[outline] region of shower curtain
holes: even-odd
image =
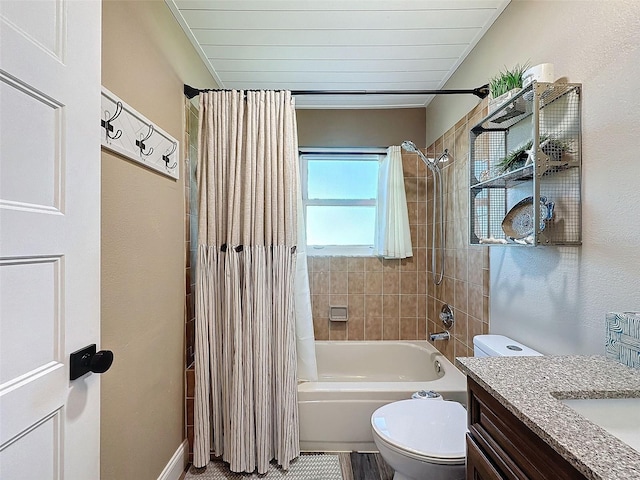
[[[299,455],[295,331],[294,284],[296,265],[297,198],[299,189],[297,139],[294,105],[289,91],[218,91],[200,93],[200,120],[198,165],[199,215],[196,314],[196,378],[194,432],[194,466],[203,467],[209,462],[210,451],[229,463],[231,471],[266,473],[273,458],[286,470],[291,460]]]
[[[413,256],[403,171],[401,146],[390,146],[387,150],[387,154],[380,164],[378,182],[378,201],[376,217],[374,244],[374,255],[386,258],[394,258],[401,259]]]

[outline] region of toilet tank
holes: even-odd
[[[542,354],[508,337],[500,335],[478,335],[473,338],[474,348],[474,357],[513,356],[541,356]]]

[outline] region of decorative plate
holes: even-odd
[[[507,236],[516,239],[521,239],[533,234],[535,229],[534,224],[533,197],[527,197],[512,207],[503,220],[502,225],[502,229]],[[539,202],[540,214],[540,223],[539,227],[540,231],[544,230],[546,225],[545,222],[553,217],[554,202],[547,202],[546,197],[541,197]]]

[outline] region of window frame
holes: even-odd
[[[377,212],[377,184],[376,187],[376,198],[372,199],[308,199],[308,161],[315,160],[337,161],[341,160],[356,161],[376,161],[379,167],[386,154],[386,149],[377,148],[361,149],[300,149],[299,156],[303,213],[305,233],[307,226],[307,206],[345,206],[349,207],[366,206],[374,206]],[[314,245],[306,244],[307,256],[373,256],[373,244],[369,245]]]

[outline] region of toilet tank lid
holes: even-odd
[[[478,335],[473,338],[474,347],[478,348],[490,356],[541,356],[541,353],[510,338],[502,335],[491,335]]]

